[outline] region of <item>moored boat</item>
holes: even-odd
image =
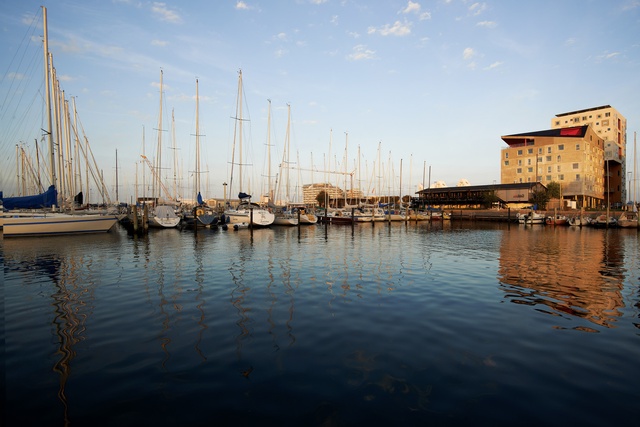
[[[563,226],[569,224],[568,219],[566,216],[558,214],[555,214],[557,215],[546,217],[545,221],[547,225]]]
[[[638,212],[623,212],[617,220],[617,225],[622,228],[638,228]]]

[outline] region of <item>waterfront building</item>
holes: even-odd
[[[502,136],[502,140],[509,146],[501,150],[501,183],[530,183],[539,182],[545,186],[552,182],[560,183],[562,199],[571,207],[582,208],[598,208],[606,201],[605,196],[606,180],[604,162],[605,141],[589,123],[579,126],[560,128]],[[616,200],[610,199],[611,204]]]
[[[435,207],[447,209],[464,208],[477,208],[486,207],[487,200],[491,200],[494,208],[507,208],[519,209],[531,206],[531,200],[534,193],[547,190],[545,186],[538,182],[523,182],[519,183],[478,185],[473,186],[435,187],[417,191],[418,197],[413,199],[412,204],[413,208],[422,209],[429,207]]]
[[[558,114],[550,120],[553,129],[590,125],[596,134],[604,140],[604,172],[607,182],[604,187],[605,195],[605,200],[612,204],[622,204],[627,199],[626,174],[627,119],[614,108],[609,105],[605,105],[596,107]]]

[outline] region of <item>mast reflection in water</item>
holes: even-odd
[[[613,425],[640,416],[640,395],[633,379],[640,378],[638,363],[640,305],[638,235],[635,231],[539,227],[441,221],[437,223],[363,223],[352,227],[328,226],[230,231],[153,230],[144,238],[130,238],[119,227],[104,235],[3,240],[6,391],[6,425],[472,425]]]

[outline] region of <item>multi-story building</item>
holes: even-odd
[[[550,120],[553,129],[590,125],[599,137],[604,140],[604,167],[606,180],[605,185],[605,201],[608,200],[611,204],[622,203],[627,199],[626,177],[626,163],[627,121],[617,110],[609,105],[558,114]]]
[[[599,207],[605,200],[604,139],[589,125],[554,129],[502,136],[503,141],[509,146],[501,150],[501,184],[539,182],[545,186],[552,182],[560,183],[562,199],[576,202],[575,207]]]

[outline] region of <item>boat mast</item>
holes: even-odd
[[[48,135],[50,162],[50,173],[51,185],[56,185],[55,153],[54,152],[54,142],[52,130],[51,92],[50,81],[50,70],[48,42],[47,7],[42,6],[43,16],[44,48],[45,87],[46,89],[46,103],[48,115],[47,117],[48,125],[47,133]]]
[[[267,148],[268,160],[267,183],[267,193],[268,203],[275,203],[273,191],[272,187],[271,164],[271,145],[270,141],[271,113],[271,100],[267,98],[268,104],[268,111],[267,134]]]
[[[159,197],[159,190],[160,186],[161,174],[161,167],[162,145],[162,106],[163,84],[163,71],[161,68],[160,73],[160,95],[158,126],[158,138],[156,166],[156,178],[152,187],[152,197],[154,198],[158,197],[154,202],[154,206],[158,204]]]
[[[196,79],[196,117],[195,126],[196,136],[195,134],[196,142],[196,148],[195,153],[196,161],[195,182],[196,202],[198,198],[198,194],[200,194],[200,155],[199,132],[199,98],[198,79]]]

